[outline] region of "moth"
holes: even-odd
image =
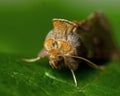
[[[41,59],[42,58],[48,57],[49,58],[49,62],[52,68],[60,68],[65,67],[69,69],[71,71],[75,85],[76,87],[77,85],[77,81],[74,73],[78,68],[78,66],[82,64],[82,61],[84,61],[90,66],[97,69],[102,69],[104,68],[100,66],[96,64],[95,64],[94,60],[108,60],[106,61],[117,59],[119,58],[119,53],[116,47],[112,37],[111,32],[110,26],[106,18],[103,13],[97,12],[95,12],[92,14],[86,19],[79,22],[75,21],[72,22],[64,19],[53,19],[53,25],[54,27],[47,35],[44,42],[44,48],[42,49],[37,57],[32,59],[24,59],[25,61],[30,62],[34,62]]]

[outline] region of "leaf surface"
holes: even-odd
[[[70,71],[66,69],[59,70],[53,69],[50,67],[47,59],[43,59],[37,62],[33,63],[27,63],[21,60],[22,57],[13,55],[9,55],[1,54],[0,57],[0,92],[1,96],[57,96],[55,95],[60,96],[111,96],[116,95],[114,96],[119,96],[120,92],[120,69],[119,71],[120,66],[120,62],[118,61],[114,62],[110,62],[110,63],[105,65],[106,69],[102,71],[99,71],[91,68],[87,68],[79,69],[76,71],[76,75],[78,82],[78,87],[75,87],[74,84]]]

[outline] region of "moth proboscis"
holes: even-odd
[[[86,19],[79,22],[73,22],[63,19],[53,19],[53,24],[54,28],[47,34],[44,44],[44,47],[36,58],[32,59],[24,59],[24,61],[30,62],[34,62],[41,59],[42,58],[47,57],[49,58],[49,62],[53,69],[54,68],[60,68],[65,67],[69,69],[70,69],[71,72],[74,80],[75,86],[77,86],[77,82],[76,77],[74,71],[78,69],[78,67],[81,63],[81,61],[84,61],[90,66],[97,69],[103,69],[103,67],[96,65],[98,64],[93,63],[95,59],[96,60],[108,60],[106,61],[112,60],[119,59],[120,56],[118,51],[116,47],[111,34],[111,30],[108,22],[106,18],[103,14],[99,12],[95,12]]]

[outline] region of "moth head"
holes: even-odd
[[[49,61],[50,65],[54,68],[61,68],[63,65],[64,59],[61,55],[60,57],[60,53],[59,50],[55,49],[51,49],[50,51],[49,49]]]
[[[60,66],[64,63],[64,57],[62,57],[66,54],[69,54],[74,51],[72,50],[74,49],[72,45],[73,44],[71,44],[68,42],[61,40],[47,39],[46,41],[45,39],[44,47],[48,53],[48,54],[50,61],[50,65],[53,65],[51,66],[56,68]]]

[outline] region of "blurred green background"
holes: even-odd
[[[118,0],[70,0],[0,0],[0,53],[9,53],[21,55],[26,56],[36,56],[37,54],[43,46],[44,39],[47,33],[53,28],[52,21],[53,18],[62,18],[70,20],[77,20],[79,21],[85,18],[90,14],[95,11],[103,11],[110,21],[113,32],[113,35],[120,48],[120,37],[119,39],[120,31],[120,6],[120,1]]]

